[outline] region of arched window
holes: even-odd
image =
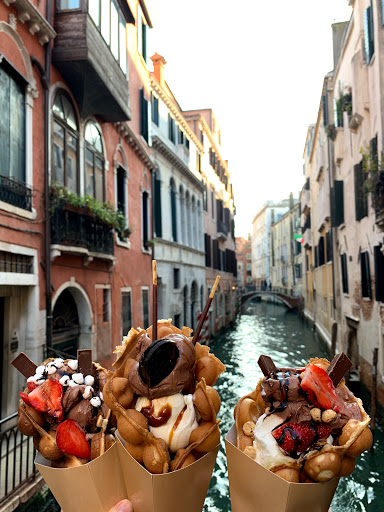
[[[71,101],[65,91],[60,90],[56,95],[53,107],[53,140],[52,163],[52,182],[64,186],[74,193],[79,193],[78,165],[79,143],[78,124],[75,110]]]
[[[188,306],[188,287],[186,286],[184,286],[183,293],[183,311],[184,321],[184,325],[188,325],[188,321],[187,317],[188,309],[187,304]]]
[[[176,189],[175,184],[173,179],[171,179],[170,184],[170,188],[171,210],[172,232],[172,237],[173,241],[177,242],[177,222],[176,201]]]
[[[105,201],[105,195],[104,191],[105,187],[104,180],[104,161],[102,140],[100,128],[92,121],[87,123],[85,130],[85,193],[101,202]]]
[[[192,239],[191,218],[191,205],[189,191],[186,191],[185,199],[186,217],[186,222],[185,226],[187,239],[186,237],[186,245],[192,246]]]
[[[185,209],[185,201],[184,190],[182,186],[180,186],[179,191],[180,214],[181,226],[183,226],[183,229],[181,229],[181,242],[186,245],[187,235],[186,237],[185,227],[186,223],[185,214],[186,214]]]
[[[191,203],[191,209],[192,239],[192,247],[196,248],[197,246],[197,234],[196,232],[197,224],[196,205],[194,196],[192,196]]]
[[[194,329],[197,325],[197,305],[198,293],[196,280],[192,282],[191,291],[191,295],[190,300],[191,304],[191,313],[190,324]]]

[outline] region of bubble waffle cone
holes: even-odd
[[[312,510],[327,511],[337,485],[338,478],[349,475],[354,469],[357,457],[372,446],[372,435],[368,426],[370,419],[363,407],[361,400],[350,392],[343,379],[334,387],[327,372],[330,367],[328,359],[311,359],[306,368],[263,371],[266,376],[258,382],[256,389],[240,399],[234,410],[235,424],[226,440],[231,497],[233,510],[244,508],[246,501],[258,493],[258,485],[242,491],[242,498],[239,494],[239,487],[249,478],[238,465],[244,463],[252,475],[252,480],[272,485],[281,491],[273,491],[274,496],[262,504],[260,510],[297,510],[296,503],[298,499],[304,500],[309,488],[320,490],[316,505],[308,500],[302,510]],[[276,507],[271,505],[271,500],[277,503]],[[279,495],[287,498],[279,500]]]

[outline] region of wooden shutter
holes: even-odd
[[[326,261],[329,262],[333,260],[333,256],[332,237],[332,232],[330,231],[329,230],[326,234]]]
[[[324,265],[325,261],[325,255],[324,240],[324,236],[321,236],[319,240],[318,250],[319,266],[320,266]]]
[[[348,281],[347,262],[347,256],[345,253],[340,256],[341,263],[342,277],[342,286],[343,292],[344,294],[348,294],[349,290],[348,285]]]
[[[384,302],[384,256],[381,251],[382,247],[382,243],[381,245],[374,246],[374,252],[375,274],[375,297],[378,302]]]
[[[154,196],[154,201],[155,219],[154,217],[155,224],[155,228],[156,236],[161,238],[162,236],[162,225],[161,202],[161,183],[160,178],[159,180],[157,176],[155,176],[154,185],[155,185]]]
[[[333,226],[337,227],[344,223],[344,202],[343,185],[343,181],[339,181],[335,180],[334,183],[334,196],[333,200],[334,212]]]
[[[205,259],[206,267],[210,267],[212,266],[211,249],[211,238],[208,234],[204,234],[205,244]]]
[[[140,132],[144,139],[148,142],[148,103],[145,97],[144,92],[144,88],[140,89]]]
[[[362,162],[354,166],[354,174],[355,196],[355,211],[356,221],[360,221],[360,220],[368,215],[368,207],[367,196],[364,190],[364,172]]]
[[[219,260],[219,253],[218,240],[213,238],[212,243],[213,262],[213,268],[219,270],[220,261]]]
[[[361,289],[362,297],[368,298],[372,299],[371,284],[370,271],[369,256],[368,252],[364,252],[360,254],[361,279]]]

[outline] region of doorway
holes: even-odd
[[[60,295],[54,307],[53,314],[52,346],[48,348],[48,355],[54,357],[61,356],[65,358],[69,357],[76,358],[77,356],[77,350],[79,347],[79,339],[80,331],[79,318],[77,306],[72,294],[69,290],[64,290]]]

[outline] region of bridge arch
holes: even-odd
[[[278,300],[290,310],[297,309],[297,298],[288,296],[280,292],[270,291],[264,291],[250,292],[243,295],[241,299],[242,307],[243,307],[255,297],[268,297],[266,296],[274,297]]]

